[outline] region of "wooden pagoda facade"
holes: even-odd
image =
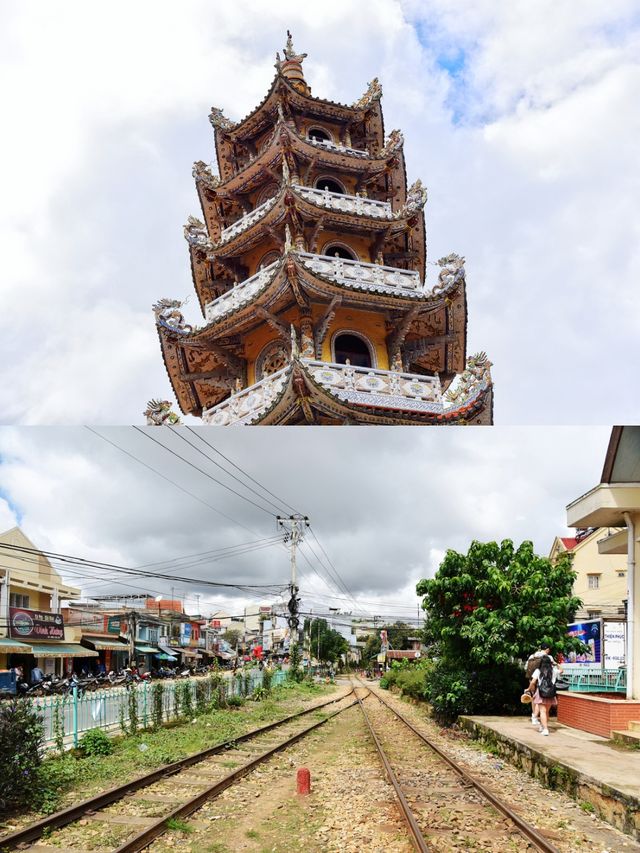
[[[439,279],[430,289],[425,286],[426,258],[424,208],[427,194],[419,179],[408,188],[401,132],[394,129],[385,140],[380,86],[376,78],[361,98],[349,106],[313,97],[302,72],[303,55],[296,54],[289,35],[283,58],[277,57],[276,76],[265,99],[245,119],[234,123],[214,108],[211,113],[219,176],[199,161],[193,170],[204,222],[191,216],[185,228],[194,283],[205,322],[196,328],[186,324],[177,300],[163,299],[153,305],[164,361],[181,410],[212,424],[367,424],[492,423],[492,391],[489,360],[483,352],[466,360],[466,305],[464,259],[454,254],[439,260]]]

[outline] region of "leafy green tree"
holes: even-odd
[[[227,629],[222,637],[232,648],[236,649],[239,642],[242,636],[242,632],[237,629]]]
[[[41,763],[41,753],[43,737],[43,723],[41,715],[32,706],[30,701],[25,699],[17,699],[0,703],[0,763],[2,770],[0,777],[0,814],[6,814],[12,810],[28,804],[38,793],[38,769]]]
[[[434,578],[419,581],[416,592],[424,597],[422,606],[426,614],[425,641],[436,645],[439,655],[453,661],[469,661],[472,665],[501,664],[526,657],[543,642],[548,642],[555,651],[566,651],[573,643],[566,637],[566,627],[581,604],[581,600],[571,594],[575,576],[569,555],[562,554],[554,564],[547,558],[536,556],[531,541],[524,541],[516,551],[511,540],[503,540],[500,544],[473,542],[466,555],[449,549]]]
[[[365,665],[369,665],[381,650],[381,645],[380,632],[386,629],[388,641],[390,648],[397,650],[403,650],[409,648],[408,638],[417,634],[417,629],[400,621],[394,623],[383,625],[367,638],[362,655],[362,660]]]
[[[435,667],[426,675],[424,695],[431,702],[436,718],[447,724],[463,713],[514,713],[521,709],[518,699],[524,683],[523,670],[517,663],[543,644],[549,644],[553,651],[581,650],[582,644],[567,637],[566,629],[581,601],[571,594],[575,576],[569,555],[561,555],[555,563],[536,555],[531,541],[525,541],[515,550],[512,540],[504,540],[500,544],[473,542],[465,555],[449,549],[434,578],[419,581],[416,592],[424,597],[422,606],[426,615],[424,638],[437,660]]]
[[[337,631],[331,628],[325,619],[306,619],[304,627],[306,632],[310,639],[310,647],[312,656],[324,662],[336,663],[342,654],[346,654],[350,648],[346,639]]]

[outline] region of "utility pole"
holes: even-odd
[[[309,526],[309,518],[298,513],[288,516],[277,516],[277,524],[284,532],[284,541],[289,544],[291,576],[290,583],[290,598],[288,604],[289,615],[287,619],[291,634],[291,642],[297,644],[299,640],[299,599],[297,595],[299,589],[297,582],[296,549],[303,542],[305,528]]]

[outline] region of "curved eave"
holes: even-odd
[[[282,425],[290,422],[302,407],[299,384],[295,389],[294,380],[296,375],[301,377],[308,393],[303,395],[306,405],[327,417],[363,424],[390,425],[444,425],[467,424],[480,419],[484,422],[492,423],[492,386],[487,387],[461,405],[448,409],[441,413],[413,410],[400,406],[393,408],[372,404],[355,403],[342,399],[314,380],[303,361],[296,360],[294,369],[290,372],[287,383],[268,410],[256,412],[246,423],[266,425]]]
[[[261,113],[266,111],[270,113],[277,109],[277,95],[280,89],[284,90],[287,94],[289,103],[310,111],[320,111],[327,115],[337,117],[341,115],[352,120],[362,119],[367,109],[359,108],[310,95],[304,95],[292,86],[283,75],[277,72],[266,95],[258,105],[246,116],[236,123],[234,127],[223,131],[223,135],[233,140],[241,140],[259,131],[266,120],[261,117]]]
[[[185,335],[187,339],[203,339],[245,332],[264,321],[254,313],[257,306],[280,312],[296,301],[289,287],[285,270],[286,258],[291,257],[294,262],[298,283],[312,301],[329,302],[335,296],[341,296],[343,306],[364,310],[375,308],[382,310],[409,310],[418,304],[428,311],[443,309],[452,292],[439,294],[405,291],[396,292],[383,290],[372,283],[358,288],[338,282],[309,270],[293,252],[288,255],[284,255],[278,267],[269,281],[242,304],[234,307],[192,332]],[[286,295],[286,304],[282,304],[282,295]]]
[[[186,364],[184,351],[181,345],[184,335],[178,336],[159,324],[155,324],[159,339],[165,368],[180,410],[184,414],[200,415],[203,410],[195,388],[192,384],[181,379],[181,374],[186,373]]]
[[[213,253],[221,257],[232,257],[249,250],[262,239],[265,227],[272,227],[280,223],[288,213],[285,199],[289,195],[293,198],[295,210],[300,213],[305,214],[313,220],[323,217],[328,225],[356,233],[365,231],[374,232],[389,227],[389,236],[406,230],[410,221],[418,219],[417,225],[424,221],[422,212],[406,217],[386,219],[348,212],[341,212],[315,204],[299,195],[291,186],[284,186],[277,198],[276,202],[264,216],[257,220],[248,228],[227,242],[215,245]]]
[[[351,154],[347,151],[340,152],[314,145],[285,124],[279,121],[272,142],[255,159],[236,174],[210,190],[222,196],[232,196],[236,193],[250,191],[256,188],[264,178],[264,170],[280,165],[285,147],[282,136],[286,136],[292,151],[308,160],[315,158],[320,165],[358,173],[368,170],[372,177],[382,173],[387,169],[390,160],[402,158],[402,146],[384,158],[369,156],[365,157]]]

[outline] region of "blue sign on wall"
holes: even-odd
[[[569,652],[566,656],[567,663],[587,664],[602,663],[602,639],[601,622],[598,620],[569,624],[567,630],[568,636],[576,638],[589,647],[588,652],[583,653]]]

